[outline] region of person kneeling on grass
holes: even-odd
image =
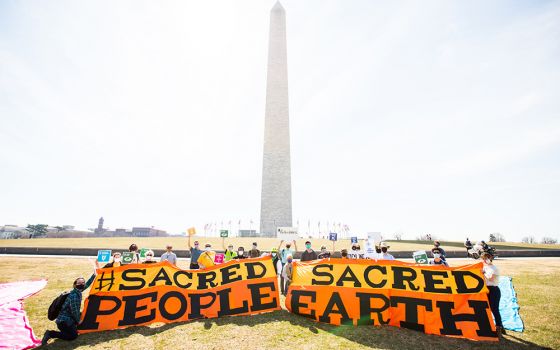
[[[57,338],[70,341],[75,340],[78,336],[77,327],[79,323],[81,314],[80,310],[82,298],[82,292],[88,288],[93,282],[97,273],[95,271],[87,281],[82,277],[77,278],[74,282],[72,291],[67,296],[55,321],[59,330],[60,331],[46,330],[41,343],[44,347],[51,338]]]

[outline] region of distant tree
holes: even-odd
[[[61,226],[55,226],[55,228],[57,231],[57,233],[60,233],[61,231],[65,231],[65,228]]]
[[[536,243],[536,240],[534,236],[525,236],[527,237],[523,237],[522,240],[523,243],[527,243],[532,244]]]
[[[489,242],[504,242],[506,241],[504,236],[501,233],[497,232],[495,233],[491,233],[489,236]]]
[[[557,239],[550,237],[543,237],[541,243],[544,244],[557,244]]]
[[[30,234],[30,238],[40,237],[42,236],[46,236],[46,235],[48,231],[47,229],[48,225],[44,224],[38,224],[36,225],[28,225],[26,228],[26,232],[27,230]]]
[[[394,238],[398,241],[402,240],[403,233],[401,232],[395,232],[394,234]]]

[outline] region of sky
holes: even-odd
[[[389,238],[397,231],[410,240],[427,233],[445,240],[486,239],[489,233],[499,232],[512,242],[527,236],[560,238],[560,1],[405,1],[283,0],[286,9],[291,136],[293,219],[303,232],[335,222],[348,225],[353,236],[375,231]],[[200,232],[207,223],[257,228],[259,222],[269,13],[275,1],[20,1],[0,0],[0,224],[26,224],[73,225],[83,229],[95,227],[101,215],[109,229],[151,225],[177,234],[194,225]]]

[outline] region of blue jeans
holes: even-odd
[[[61,323],[57,323],[58,329],[61,331],[50,331],[50,337],[53,338],[57,338],[65,340],[74,340],[78,337],[77,326],[76,324],[69,324],[65,322],[59,322]]]

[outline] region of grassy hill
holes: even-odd
[[[228,317],[173,324],[157,324],[147,327],[134,327],[122,330],[109,331],[82,335],[75,342],[56,341],[47,348],[60,349],[154,349],[158,350],[177,349],[224,349],[228,348],[255,349],[378,349],[427,349],[431,350],[438,349],[541,349],[545,347],[560,349],[560,286],[557,282],[560,278],[560,258],[545,259],[501,259],[498,265],[503,274],[512,276],[517,292],[526,331],[520,334],[512,332],[499,344],[447,338],[394,327],[344,326],[339,327],[315,322],[306,318],[291,314],[285,310],[260,315],[241,317]],[[25,307],[35,332],[40,338],[47,329],[53,329],[56,325],[46,318],[48,306],[58,293],[71,287],[72,281],[79,276],[88,276],[92,271],[89,259],[0,257],[0,282],[48,278],[47,287],[40,293],[26,300]],[[465,264],[465,260],[453,262],[457,264]],[[185,261],[179,261],[184,269]]]

